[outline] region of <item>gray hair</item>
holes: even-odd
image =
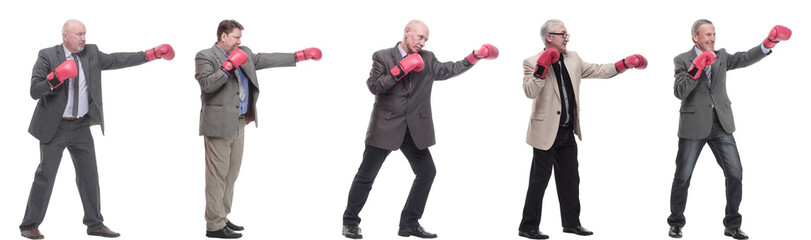
[[[545,38],[546,35],[554,30],[553,28],[555,25],[564,26],[564,24],[561,20],[555,19],[550,19],[541,26],[540,33],[542,38]]]
[[[704,24],[713,24],[710,20],[704,19],[699,19],[694,22],[692,26],[692,34],[690,35],[694,34],[698,35],[700,26]]]

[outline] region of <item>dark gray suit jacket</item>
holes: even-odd
[[[735,129],[734,120],[731,105],[726,88],[726,71],[745,67],[757,62],[766,56],[759,45],[747,51],[728,54],[724,48],[716,51],[716,60],[711,66],[711,76],[712,80],[710,85],[706,73],[702,72],[700,77],[694,80],[686,74],[693,61],[697,56],[694,47],[674,58],[675,70],[675,76],[674,95],[681,100],[680,116],[678,137],[688,139],[702,139],[709,136],[713,123],[713,105],[719,121],[727,133],[733,133]]]
[[[38,58],[33,68],[30,92],[32,98],[38,101],[28,131],[37,139],[44,143],[49,143],[56,131],[67,103],[68,95],[67,83],[52,90],[45,77],[66,59],[62,44],[39,50]],[[88,95],[89,107],[87,115],[92,125],[101,124],[102,134],[104,130],[104,120],[102,96],[101,70],[116,69],[139,65],[147,62],[144,52],[118,53],[107,54],[100,51],[95,44],[86,44],[84,50],[78,53],[84,73],[88,88]]]
[[[211,137],[231,137],[236,134],[239,109],[238,91],[239,87],[237,79],[240,74],[232,74],[230,77],[223,72],[219,68],[227,59],[215,43],[211,48],[198,52],[195,58],[195,76],[201,88],[201,105],[199,135]],[[267,68],[292,66],[296,65],[294,53],[260,53],[254,54],[247,46],[238,47],[248,55],[248,62],[240,66],[249,81],[250,101],[246,117],[246,122],[256,121],[258,127],[258,120],[256,112],[256,105],[259,93],[256,70]]]
[[[395,80],[390,71],[403,59],[396,45],[395,47],[378,51],[373,54],[373,66],[367,81],[368,88],[376,97],[367,131],[365,143],[372,146],[389,150],[396,150],[400,148],[407,128],[410,132],[416,146],[420,149],[425,149],[435,144],[434,128],[431,113],[431,93],[433,81],[449,79],[470,69],[473,65],[465,59],[454,62],[439,62],[432,52],[423,50],[418,51],[424,62],[424,68],[419,72],[413,71],[399,81]]]

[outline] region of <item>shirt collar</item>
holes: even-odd
[[[66,58],[72,58],[71,56],[72,54],[66,47],[64,44],[62,44],[64,52]]]
[[[405,58],[407,54],[403,49],[401,45],[401,42],[397,44],[397,47],[402,57]]]
[[[700,48],[699,50],[697,46],[694,46],[694,50],[697,55],[700,55],[703,51],[700,50]]]
[[[223,53],[226,58],[230,55],[227,53],[221,48],[217,45],[215,44],[216,47]]]

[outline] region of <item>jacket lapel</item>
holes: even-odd
[[[78,52],[77,55],[81,64],[81,68],[84,74],[86,83],[89,89],[90,85],[91,86],[90,82],[90,78],[88,74],[86,74],[90,71],[88,69],[90,65],[90,63],[89,65],[90,59],[88,58],[85,50]]]
[[[395,61],[394,62],[396,66],[403,58],[400,53],[399,49],[398,48],[396,44],[391,50],[391,54]],[[397,43],[400,44],[400,42]]]
[[[580,74],[574,74],[576,75],[571,74],[571,72],[566,73],[569,75],[570,81],[572,86],[575,103],[578,103],[578,95],[580,80],[579,78]],[[567,51],[563,53],[564,56],[563,61],[564,59],[564,63],[567,67],[566,66],[566,71],[568,71],[573,67],[579,66],[577,62],[578,60],[568,57]],[[577,76],[578,77],[576,80],[573,76]],[[579,69],[579,67],[578,67],[574,69]]]
[[[558,81],[556,73],[553,66],[551,64],[547,70],[547,76],[546,83],[548,84],[551,82],[551,85],[555,94],[557,101],[560,102],[560,94]],[[552,63],[553,65],[558,64],[557,61],[556,63]],[[551,80],[553,81],[549,81],[550,80]]]
[[[718,72],[721,68],[721,66],[722,62],[716,60],[711,66],[711,74],[710,89],[713,89],[714,87],[717,83]]]
[[[390,50],[391,54],[393,60],[394,58],[394,64],[396,67],[399,63],[399,62],[403,60],[403,58],[397,46],[398,45],[402,43],[400,42],[399,42]],[[410,88],[408,82],[411,81],[411,77],[413,77],[413,72],[404,77],[401,81],[405,81],[405,86],[406,90],[410,92],[411,90],[411,86]]]
[[[706,73],[703,68],[698,79],[695,80],[699,81],[703,86],[705,86],[711,89],[709,78],[707,77],[707,73]],[[690,61],[691,62],[687,63],[691,65],[687,67],[688,71],[692,66],[692,62],[698,57],[698,55],[695,51],[696,46],[693,46],[688,52]],[[711,65],[711,72],[713,76],[715,76],[714,71],[717,70],[716,64],[715,63]]]
[[[62,45],[58,45],[55,47],[57,55],[57,60],[58,58],[59,64],[60,64],[66,60],[67,60],[65,56],[64,50]]]
[[[215,59],[220,63],[224,62],[227,59],[224,54],[218,47],[215,43],[210,50],[214,53]]]
[[[55,47],[56,52],[58,61],[57,65],[53,66],[53,69],[48,70],[52,71],[60,64],[66,61],[67,59],[65,55],[64,49],[63,45],[60,44]],[[59,90],[64,91],[64,96],[65,104],[67,103],[68,93],[68,84],[66,84]]]

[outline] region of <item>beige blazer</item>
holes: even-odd
[[[561,116],[561,105],[559,89],[553,68],[548,68],[547,78],[543,79],[533,76],[541,51],[533,56],[525,59],[523,63],[524,73],[523,88],[527,97],[533,100],[532,112],[530,118],[526,142],[534,148],[545,150],[550,149],[556,138]],[[581,128],[579,122],[579,111],[580,107],[579,94],[579,89],[581,78],[609,78],[617,75],[618,71],[613,63],[607,64],[595,64],[584,62],[575,51],[565,51],[563,55],[563,59],[570,76],[574,93],[576,106],[574,120],[574,132],[582,141]]]

